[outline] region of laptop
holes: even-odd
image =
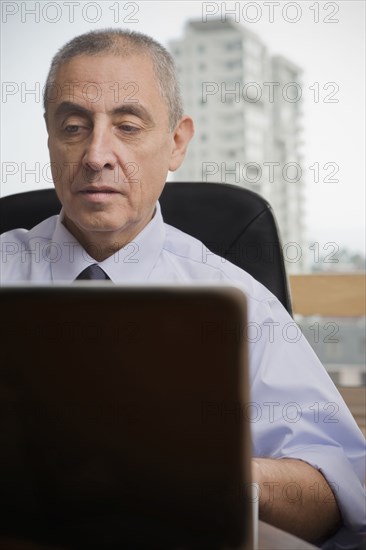
[[[250,423],[245,413],[248,396],[247,346],[243,337],[246,320],[246,296],[237,288],[209,286],[122,287],[109,284],[88,282],[70,286],[4,287],[0,289],[1,318],[0,325],[1,351],[0,382],[0,481],[1,495],[0,540],[27,540],[49,548],[128,549],[248,549],[252,547],[252,510],[250,464]]]

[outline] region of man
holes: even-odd
[[[213,255],[204,264],[202,260],[202,243],[163,223],[158,202],[169,170],[174,171],[180,166],[193,133],[193,119],[183,114],[179,90],[171,57],[158,43],[142,34],[113,30],[88,33],[72,40],[59,51],[52,63],[45,90],[45,117],[55,187],[63,208],[61,214],[46,220],[30,231],[19,229],[2,235],[3,249],[9,252],[2,266],[2,283],[21,281],[54,282],[71,282],[80,277],[108,278],[117,283],[130,282],[211,280],[228,282],[241,287],[248,297],[249,320],[265,330],[270,326],[279,328],[275,339],[264,337],[250,343],[251,386],[252,400],[260,408],[252,422],[253,440],[253,475],[260,487],[259,511],[262,519],[309,540],[319,540],[331,536],[338,528],[359,530],[363,523],[363,438],[342,399],[303,337],[294,343],[282,336],[281,330],[292,320],[272,294],[243,271]],[[57,261],[47,257],[56,245]],[[291,404],[299,414],[287,414]]]

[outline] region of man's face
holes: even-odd
[[[105,236],[113,237],[121,245],[133,238],[151,219],[155,204],[164,186],[168,170],[175,170],[182,163],[186,145],[182,148],[176,133],[170,131],[168,109],[160,94],[155,78],[152,61],[143,55],[135,55],[124,58],[110,55],[92,56],[83,55],[75,58],[60,67],[52,91],[47,110],[48,144],[53,175],[56,191],[65,211],[65,225],[80,241]]]

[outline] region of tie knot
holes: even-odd
[[[89,266],[81,272],[75,280],[111,280],[108,276],[104,271],[104,270],[97,265],[95,264]]]

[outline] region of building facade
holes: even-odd
[[[173,176],[175,180],[192,181],[222,182],[246,187],[264,196],[273,207],[280,231],[284,248],[284,256],[290,273],[302,272],[304,268],[304,218],[303,179],[300,150],[301,146],[301,87],[300,83],[301,70],[284,57],[271,57],[265,45],[257,35],[234,21],[189,21],[186,26],[184,38],[170,42],[169,47],[176,61],[181,83],[185,111],[195,120],[196,132],[188,151],[185,163]]]

